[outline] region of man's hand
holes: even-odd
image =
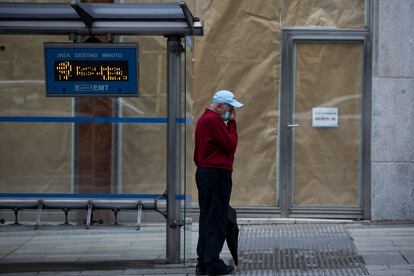
[[[236,119],[236,115],[235,110],[234,108],[231,112],[231,118],[229,118],[235,120]]]

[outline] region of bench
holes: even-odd
[[[65,224],[68,224],[68,214],[70,210],[78,209],[79,210],[87,210],[87,217],[85,223],[87,229],[91,225],[92,219],[93,211],[98,209],[107,210],[112,210],[114,214],[115,220],[114,224],[117,225],[118,223],[117,217],[120,210],[136,210],[137,212],[136,229],[139,230],[141,226],[142,210],[153,210],[161,214],[166,218],[166,212],[159,209],[158,206],[158,200],[166,198],[162,195],[152,198],[118,198],[113,194],[111,198],[77,197],[74,194],[73,197],[67,198],[52,197],[26,198],[22,197],[10,198],[0,198],[0,209],[6,209],[13,210],[15,218],[15,224],[19,224],[18,219],[18,214],[21,209],[37,209],[37,212],[35,228],[39,228],[41,218],[42,210],[47,209],[60,209],[64,211],[65,215]],[[2,219],[0,222],[5,223]]]

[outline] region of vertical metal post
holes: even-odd
[[[281,212],[281,217],[289,217],[290,199],[291,194],[289,193],[290,189],[289,186],[292,182],[291,175],[291,140],[292,130],[286,126],[291,122],[291,101],[292,101],[291,97],[292,85],[291,81],[292,75],[292,58],[293,44],[289,32],[283,29],[282,34],[281,68],[280,111],[280,118],[279,127],[280,131],[279,138],[279,149],[280,153],[279,164],[279,204]]]
[[[364,42],[364,59],[363,64],[364,72],[363,79],[364,87],[362,99],[363,109],[363,115],[362,132],[363,136],[362,145],[363,150],[362,155],[362,173],[363,177],[362,182],[362,199],[361,197],[363,213],[363,219],[371,219],[372,198],[371,197],[371,160],[372,114],[372,88],[373,66],[373,45],[375,45],[378,33],[377,25],[378,15],[378,2],[371,0],[366,0],[366,8],[365,12],[366,16],[366,22],[368,33]]]
[[[178,120],[180,116],[180,100],[181,78],[181,55],[183,51],[180,37],[168,37],[167,44],[167,74],[168,94],[167,98],[168,102],[167,121],[167,226],[167,235],[166,258],[168,263],[180,263],[180,246],[181,248],[180,229],[181,223],[180,216],[180,206],[177,197],[180,194],[181,184],[180,174],[181,172],[180,125]]]

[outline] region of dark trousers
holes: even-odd
[[[200,210],[199,225],[199,236],[197,248],[198,260],[198,265],[203,266],[209,269],[216,269],[224,264],[220,260],[219,255],[223,247],[226,236],[227,228],[227,220],[229,204],[232,186],[231,172],[222,169],[210,168],[198,168],[196,172],[196,180],[198,191],[198,197]]]

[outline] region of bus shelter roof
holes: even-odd
[[[192,14],[185,2],[173,3],[80,3],[73,4],[65,3],[20,3],[0,2],[0,34],[35,34],[58,35],[72,34],[79,35],[103,35],[107,34],[118,35],[174,36],[203,36],[203,26],[199,19]]]

